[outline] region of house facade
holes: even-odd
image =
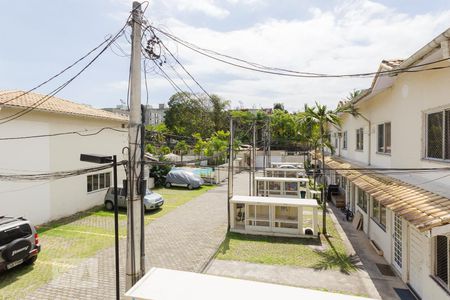
[[[127,145],[127,118],[119,115],[54,97],[48,99],[40,105],[36,105],[45,96],[35,93],[31,93],[21,96],[24,92],[16,91],[0,91],[0,122],[6,121],[14,114],[24,112],[27,107],[37,106],[19,118],[0,124],[0,171],[1,175],[16,174],[34,174],[83,169],[98,166],[94,164],[80,161],[80,153],[111,155],[117,155],[119,161],[123,159],[122,149]],[[41,224],[59,218],[67,216],[103,203],[104,196],[107,188],[112,185],[112,169],[106,169],[102,171],[54,180],[36,180],[32,181],[8,180],[8,175],[0,180],[0,215],[23,216],[30,219],[34,224]],[[118,167],[119,182],[125,178],[124,167]],[[59,133],[78,132],[71,134],[59,135]],[[23,137],[18,139],[9,138]]]
[[[347,207],[362,217],[362,230],[397,273],[421,299],[450,299],[450,168],[450,146],[450,28],[405,60],[383,61],[370,87],[352,101],[361,116],[342,115],[342,125],[340,129],[330,128],[331,143],[335,146],[335,154],[325,161],[330,170],[330,182],[339,184],[345,195]],[[395,168],[412,170],[393,170]]]

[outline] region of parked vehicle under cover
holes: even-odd
[[[38,235],[34,226],[26,219],[22,217],[17,218],[5,216],[0,216],[0,271],[8,270],[22,264],[33,264],[36,260],[41,248],[39,241]]]
[[[184,170],[172,170],[167,174],[166,179],[166,187],[169,188],[172,186],[185,186],[189,189],[191,189],[198,188],[204,184],[204,181],[200,176],[188,171]]]

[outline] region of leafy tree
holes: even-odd
[[[189,147],[185,140],[180,140],[182,141],[177,141],[179,142],[175,145],[174,150],[178,152],[178,153],[181,157],[181,161],[183,161],[183,155],[187,154],[190,148]]]
[[[229,117],[227,109],[229,108],[229,101],[224,100],[216,95],[206,96],[208,95],[197,95],[186,93],[175,93],[169,100],[168,104],[169,108],[166,113],[165,118],[165,124],[170,131],[177,135],[191,136],[196,133],[200,134],[202,138],[210,137],[214,132],[227,129]]]
[[[211,97],[209,101],[211,105],[211,111],[210,113],[212,122],[214,123],[214,131],[225,130],[229,127],[229,115],[228,110],[230,106],[230,102],[226,100],[221,99],[219,96],[215,95],[211,95]]]
[[[202,99],[195,95],[187,93],[177,93],[170,97],[168,104],[168,110],[166,111],[164,123],[170,131],[177,135],[191,136],[195,133],[199,133],[203,138],[210,136],[214,131],[214,124],[211,118],[208,107],[204,104]]]
[[[196,133],[192,136],[195,138],[196,142],[194,146],[193,151],[196,155],[200,157],[200,156],[204,155],[207,146],[207,142],[203,140],[200,134],[198,133]]]
[[[229,143],[229,137],[230,133],[222,130],[215,132],[207,142],[205,153],[207,156],[214,157],[214,164],[216,165],[224,162],[227,154],[226,153]]]
[[[274,103],[273,108],[274,111],[279,110],[287,112],[284,107],[284,104],[282,103]]]
[[[159,153],[161,156],[166,155],[170,153],[171,153],[171,149],[167,146],[163,146],[159,149]]]
[[[327,204],[325,192],[326,190],[325,183],[325,156],[324,151],[326,147],[332,147],[327,139],[327,135],[326,131],[329,125],[340,126],[341,121],[339,115],[340,110],[329,110],[326,105],[322,105],[316,102],[314,107],[305,106],[305,116],[313,123],[317,124],[319,128],[320,133],[319,146],[321,149],[321,154],[322,162],[321,166],[322,170],[322,177],[323,183],[322,191],[323,219],[323,234],[327,236],[326,219],[326,204]]]

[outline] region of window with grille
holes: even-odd
[[[105,172],[107,173],[102,173],[90,175],[87,176],[87,192],[91,192],[108,188],[111,186],[111,172]]]
[[[367,212],[367,197],[368,199],[367,193],[366,193],[362,190],[358,188],[358,194],[357,205],[365,212]]]
[[[391,153],[391,124],[392,123],[388,122],[387,123],[379,124],[378,127],[378,144],[377,151],[381,153]]]
[[[372,204],[371,216],[374,221],[384,230],[385,230],[386,226],[386,207],[380,203],[380,202],[375,199],[373,199]]]
[[[347,149],[347,131],[344,131],[343,134],[343,143],[342,147],[343,149]]]
[[[443,111],[427,114],[426,119],[426,154],[427,158],[442,159],[446,160],[450,159],[450,110]]]
[[[449,261],[450,252],[449,243],[449,238],[446,236],[437,235],[435,239],[435,267],[434,274],[437,278],[445,287],[450,288],[448,277],[449,269],[450,268]]]
[[[356,130],[356,150],[363,150],[364,141],[363,128],[360,128]]]

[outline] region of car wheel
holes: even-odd
[[[30,258],[23,263],[26,265],[30,265],[35,264],[33,263],[37,260],[37,256],[37,255]]]
[[[191,190],[193,189],[193,186],[190,184],[188,184],[187,187],[190,191]]]
[[[170,188],[172,186],[170,182],[167,182],[165,185],[166,188]]]
[[[113,210],[114,208],[114,206],[112,202],[111,201],[107,201],[105,204],[105,208],[108,210]]]

